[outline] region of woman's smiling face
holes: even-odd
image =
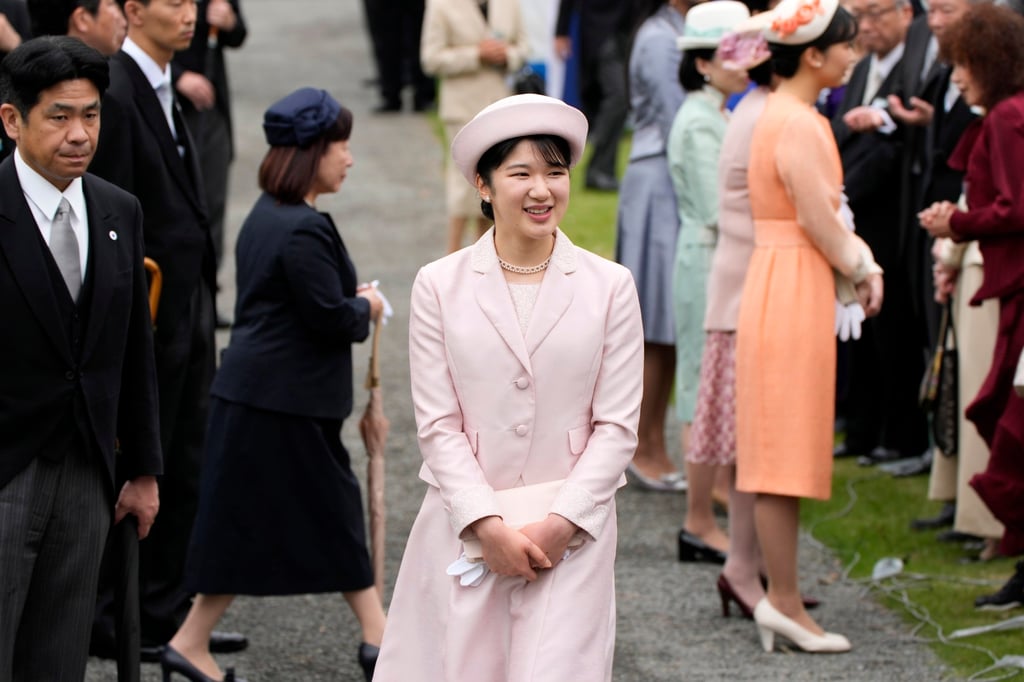
[[[477,186],[482,197],[489,198],[494,212],[496,230],[512,232],[522,238],[533,239],[547,237],[554,233],[567,209],[570,192],[569,170],[565,166],[553,164],[546,160],[532,140],[527,139],[519,142],[499,165],[492,171],[489,184],[478,176]]]

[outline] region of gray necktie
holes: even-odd
[[[71,226],[70,211],[70,205],[66,198],[62,198],[51,228],[50,249],[64,280],[72,299],[76,301],[82,284],[79,246],[77,238]]]

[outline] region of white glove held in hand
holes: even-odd
[[[861,325],[865,318],[864,310],[858,302],[849,303],[845,305],[836,300],[835,305],[835,332],[837,337],[842,341],[847,341],[851,339],[859,339],[861,335]]]
[[[455,576],[459,577],[459,581],[461,586],[475,587],[479,585],[490,571],[486,564],[481,561],[477,562],[473,562],[467,559],[464,552],[459,558],[447,567],[446,572],[449,576]]]

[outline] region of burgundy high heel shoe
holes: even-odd
[[[753,610],[750,606],[743,602],[733,589],[727,578],[722,574],[720,574],[717,583],[717,589],[721,600],[722,610],[722,617],[730,617],[730,601],[734,602],[738,606],[742,616],[747,619],[753,620]]]

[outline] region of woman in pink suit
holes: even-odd
[[[611,680],[615,625],[613,570],[616,544],[615,493],[634,452],[642,382],[643,334],[636,291],[629,270],[574,246],[558,226],[569,200],[569,169],[581,156],[588,126],[581,112],[557,100],[538,95],[517,95],[487,106],[453,139],[453,161],[481,195],[483,212],[495,225],[475,244],[422,268],[413,287],[410,320],[411,380],[427,493],[410,534],[391,605],[375,679],[379,682],[488,680],[517,681]],[[518,528],[504,524],[501,503],[510,488],[515,494],[545,489],[553,491],[526,506],[537,521]],[[469,562],[471,539],[477,541],[483,562]]]
[[[779,85],[769,97],[753,134],[748,173],[750,202],[756,243],[744,283],[737,327],[737,490],[755,493],[755,526],[769,581],[767,595],[753,609],[765,651],[772,651],[775,633],[784,636],[805,651],[836,652],[849,650],[850,644],[844,636],[825,632],[807,613],[797,586],[797,547],[800,497],[826,499],[831,495],[832,437],[835,382],[835,304],[833,268],[853,282],[867,315],[881,308],[882,275],[867,246],[844,226],[839,214],[842,173],[839,155],[828,121],[813,109],[822,88],[839,86],[855,60],[851,42],[857,31],[856,21],[833,0],[783,0],[770,14],[766,32]]]

